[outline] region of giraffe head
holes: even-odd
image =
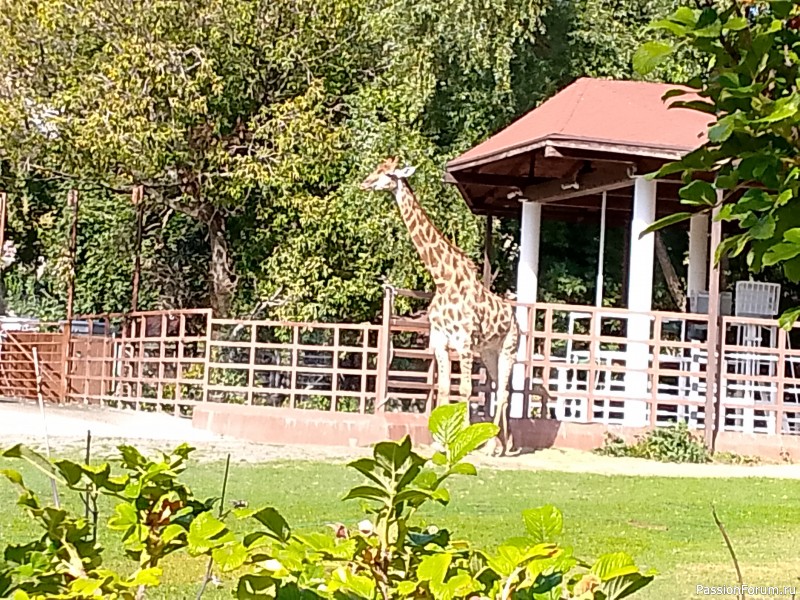
[[[415,167],[407,166],[398,170],[399,159],[395,157],[384,160],[363,182],[360,187],[363,190],[385,190],[392,191],[396,188],[398,179],[405,179],[411,176],[415,171]]]

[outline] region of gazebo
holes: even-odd
[[[661,98],[674,85],[581,78],[495,135],[448,163],[446,181],[455,184],[474,213],[491,217],[518,216],[521,220],[521,247],[517,286],[518,301],[525,303],[537,301],[538,252],[541,220],[597,220],[604,225],[630,223],[628,296],[630,309],[644,311],[651,310],[654,245],[652,235],[639,239],[639,234],[658,217],[684,210],[677,197],[681,181],[645,179],[665,163],[679,158],[703,144],[709,119],[705,113],[682,108],[670,108]],[[700,215],[691,220],[689,291],[707,290],[708,218]]]
[[[552,390],[550,372],[566,370],[551,355],[552,341],[585,342],[587,366],[574,365],[569,355],[565,358],[568,368],[585,370],[584,383],[568,393],[575,398],[572,411],[560,397],[556,415],[590,422],[598,420],[636,427],[662,424],[661,415],[691,414],[690,422],[699,423],[719,405],[716,379],[720,376],[725,326],[719,319],[719,273],[712,258],[722,236],[721,223],[698,213],[690,219],[687,296],[709,298],[704,314],[655,314],[652,310],[655,248],[653,235],[641,233],[661,216],[688,210],[679,202],[680,178],[648,178],[664,164],[684,156],[704,143],[710,119],[707,113],[671,106],[664,94],[677,86],[657,83],[581,78],[502,130],[446,164],[445,181],[455,185],[473,212],[487,217],[487,228],[492,228],[492,218],[515,217],[521,220],[520,254],[517,275],[518,316],[526,339],[520,347],[519,363],[526,367],[523,384],[521,370],[515,377],[515,391],[538,386]],[[537,307],[541,222],[547,219],[601,223],[600,248],[587,250],[600,253],[597,307]],[[604,236],[607,225],[629,225],[627,309],[600,309]],[[597,365],[603,338],[600,321],[609,314],[625,322],[625,336],[614,359],[605,368]],[[559,310],[577,314],[584,310],[593,323],[588,336],[580,337],[572,330],[563,335],[552,331],[552,315]],[[762,420],[771,421],[748,400],[741,407],[733,401],[731,416],[734,430],[757,430]],[[683,332],[699,325],[708,333],[701,338],[667,340],[660,327],[670,319],[683,319]],[[664,409],[664,381],[673,375],[679,389],[670,410]],[[765,374],[750,366],[743,382],[751,387]],[[537,328],[534,310],[551,310],[543,330]],[[664,361],[682,355],[676,364],[664,367]],[[624,380],[611,390],[615,372]],[[776,432],[774,421],[765,431]],[[605,388],[598,373],[604,369]],[[697,379],[698,362],[704,375]],[[609,417],[617,406],[617,420]],[[773,362],[773,379],[779,375]],[[683,376],[692,370],[695,378]],[[775,333],[774,321],[767,326]],[[740,338],[733,349],[744,344]]]

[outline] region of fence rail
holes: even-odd
[[[425,317],[395,317],[392,292],[388,292],[381,323],[335,324],[213,318],[210,310],[157,311],[83,316],[67,324],[40,324],[30,329],[0,331],[0,383],[6,396],[35,397],[32,347],[36,347],[42,364],[45,398],[187,414],[201,403],[226,403],[368,414],[381,411],[429,412],[435,404],[436,370],[428,342],[429,326]],[[538,417],[585,423],[655,427],[680,422],[703,429],[709,407],[715,408],[718,431],[800,435],[800,329],[784,330],[771,320],[725,317],[720,320],[715,373],[708,372],[708,329],[713,326],[706,315],[669,312],[635,313],[628,310],[539,303],[534,306],[516,305],[522,336],[511,385],[511,417]],[[493,404],[492,385],[479,361],[474,362],[472,407],[490,414]],[[457,394],[459,370],[455,355],[450,388]],[[426,299],[426,293],[398,291],[415,299]]]

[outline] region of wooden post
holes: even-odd
[[[706,392],[704,424],[704,441],[707,448],[713,452],[715,444],[718,416],[716,412],[718,397],[721,392],[718,388],[718,369],[720,357],[718,357],[719,339],[725,333],[720,331],[720,319],[719,315],[720,301],[720,268],[715,259],[717,249],[721,242],[722,233],[721,228],[721,221],[717,219],[721,207],[719,203],[712,213],[710,248],[709,256],[708,315]],[[721,200],[722,191],[718,189],[718,199]]]
[[[37,398],[41,415],[47,458],[51,459],[51,453],[43,395],[43,382],[41,364],[39,358],[38,349],[35,345],[32,349],[35,377]],[[50,478],[51,487],[53,495],[54,504],[56,508],[60,508],[60,501],[56,483],[54,478]]]
[[[69,190],[67,203],[72,209],[71,229],[69,247],[69,263],[70,267],[68,277],[66,316],[68,326],[71,326],[71,322],[73,318],[75,277],[77,244],[77,234],[79,207],[79,199],[77,190]]]
[[[493,215],[489,212],[486,217],[484,244],[483,271],[483,281],[485,289],[491,289],[492,285],[492,266],[491,262],[492,252],[493,222]]]
[[[140,283],[141,259],[141,250],[143,230],[144,208],[143,199],[144,195],[143,186],[140,185],[133,188],[131,200],[136,208],[136,233],[134,253],[134,264],[131,307],[132,312],[138,311],[138,300]]]
[[[69,268],[67,286],[66,323],[63,333],[62,364],[62,378],[61,401],[65,403],[68,399],[70,383],[69,381],[71,349],[71,331],[74,314],[74,305],[78,224],[79,210],[79,196],[77,190],[73,189],[68,192],[67,203],[68,207],[72,208],[71,230],[69,244]]]
[[[5,234],[7,215],[7,192],[0,192],[0,250],[1,252],[5,243]]]
[[[394,298],[394,290],[387,285],[384,290],[382,321],[380,332],[379,331],[375,392],[376,396],[375,403],[375,412],[385,411],[385,407],[388,385],[388,374],[390,366],[391,320],[393,310]]]
[[[5,234],[7,215],[7,192],[0,192],[0,253],[2,253],[4,249],[6,239]],[[6,310],[5,301],[5,292],[4,281],[0,281],[0,313],[5,314]]]

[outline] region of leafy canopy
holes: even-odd
[[[641,46],[634,61],[645,73],[672,53],[689,47],[704,57],[705,65],[701,75],[688,81],[694,97],[674,103],[708,113],[711,121],[707,143],[681,160],[663,167],[656,176],[682,172],[685,185],[681,191],[682,202],[706,212],[718,210],[717,219],[736,223],[740,232],[725,239],[715,257],[744,255],[750,271],[757,272],[774,265],[781,266],[786,277],[793,283],[800,282],[800,94],[797,87],[800,44],[800,5],[790,1],[746,2],[737,0],[732,2],[705,2],[694,8],[681,6],[670,17],[653,23],[653,29],[667,33],[671,42],[651,41]],[[690,217],[687,212],[665,218],[652,228],[657,228]],[[783,325],[791,324],[800,313],[800,308],[784,313]],[[699,173],[711,173],[713,183],[694,178]],[[724,195],[718,203],[716,190],[722,190]],[[668,96],[686,96],[677,90]]]

